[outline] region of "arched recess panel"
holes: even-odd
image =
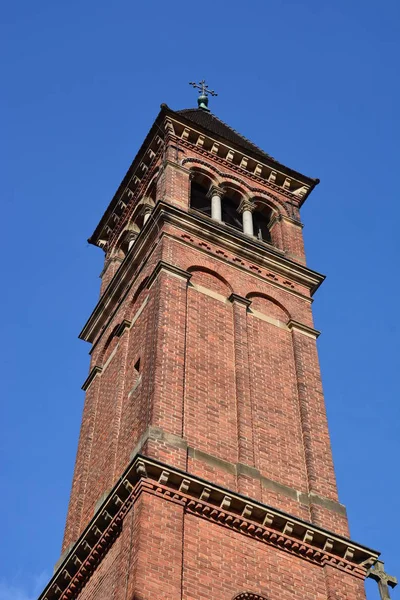
[[[279,320],[282,324],[286,324],[289,319],[289,313],[281,306],[275,301],[267,297],[267,296],[255,293],[251,293],[247,296],[251,301],[251,309],[259,312],[274,319]]]
[[[231,292],[229,285],[210,271],[192,268],[191,285],[188,285],[187,308],[184,422],[184,434],[189,446],[213,456],[231,462],[237,461],[237,437],[234,336],[232,304],[226,300]],[[194,460],[189,470],[203,476],[210,476],[210,471],[205,470]]]
[[[248,334],[250,374],[254,427],[255,458],[257,467],[265,477],[290,487],[296,490],[307,491],[307,485],[302,437],[299,414],[296,374],[291,333],[284,326],[288,319],[288,313],[272,300],[262,296],[252,295],[251,309],[264,314],[258,315],[248,312]],[[276,322],[270,322],[262,318],[263,315]]]
[[[134,318],[135,314],[148,293],[147,288],[147,284],[150,277],[145,277],[139,284],[131,299],[129,310],[129,319]]]
[[[203,287],[208,289],[228,298],[232,292],[232,289],[228,282],[216,273],[210,270],[200,267],[195,266],[189,268],[188,271],[192,274],[190,282],[192,284],[199,285]]]

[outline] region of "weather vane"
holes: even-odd
[[[208,96],[217,96],[218,94],[213,90],[209,90],[207,85],[204,79],[198,83],[193,82],[189,82],[194,88],[199,90],[200,92],[198,99],[197,98],[199,108],[204,110],[209,111],[208,104]]]

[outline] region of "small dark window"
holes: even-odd
[[[134,368],[138,375],[140,372],[140,357],[136,362],[134,366]]]

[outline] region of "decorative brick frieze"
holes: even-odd
[[[246,189],[251,193],[255,195],[267,196],[270,195],[274,202],[278,204],[283,212],[283,214],[289,217],[288,208],[286,204],[271,190],[268,190],[264,188],[255,188],[248,185],[246,183],[243,179],[234,175],[230,172],[225,172],[218,169],[213,163],[217,159],[218,162],[225,163],[222,159],[218,159],[218,157],[212,156],[208,162],[197,158],[187,158],[182,161],[182,165],[189,164],[198,164],[206,167],[216,174],[221,180],[234,181]],[[259,183],[267,184],[261,178],[253,176],[248,172],[246,170],[243,174],[247,177],[253,178]],[[228,163],[229,169],[237,170],[240,174],[243,170]],[[207,151],[199,151],[197,148],[197,152],[204,154],[207,158]],[[285,191],[277,186],[273,186],[281,193]]]
[[[145,165],[147,169],[141,171],[141,178],[132,173],[130,180],[126,185],[119,193],[120,200],[117,202],[115,210],[121,205],[121,201],[126,194],[126,202],[122,202],[123,206],[123,211],[121,215],[116,215],[116,213],[112,212],[103,226],[103,231],[98,233],[98,237],[102,240],[102,244],[98,244],[97,236],[92,236],[91,241],[106,249],[113,245],[122,231],[125,225],[129,220],[136,206],[137,202],[141,197],[154,176],[158,167],[162,154],[162,144],[150,159],[151,161],[149,166]],[[129,187],[129,185],[134,185],[134,192]],[[140,165],[145,163],[140,163],[137,169],[141,169]]]
[[[120,532],[123,519],[140,494],[149,493],[184,506],[186,512],[267,544],[320,566],[329,565],[337,569],[351,573],[358,578],[365,579],[368,568],[378,560],[379,553],[345,538],[334,534],[287,514],[194,476],[143,456],[137,455],[110,492],[41,595],[39,600],[71,600],[75,598]]]
[[[180,140],[183,146],[203,156],[213,163],[217,163],[225,167],[229,168],[229,170],[237,173],[277,192],[282,195],[287,197],[289,201],[294,202],[298,205],[303,203],[305,199],[304,196],[297,195],[292,192],[286,187],[280,186],[274,183],[274,179],[261,177],[259,169],[252,172],[247,169],[248,161],[247,157],[243,157],[246,161],[242,161],[240,165],[233,164],[232,162],[224,158],[206,150],[204,148],[192,143],[187,140]],[[182,164],[195,161],[200,159],[190,158],[182,160]]]
[[[149,238],[153,238],[164,224],[172,224],[187,234],[199,236],[203,241],[202,250],[211,251],[211,243],[215,243],[216,229],[218,230],[218,247],[232,253],[233,257],[242,257],[242,264],[237,261],[237,266],[245,266],[244,260],[268,269],[272,272],[287,278],[287,282],[294,282],[310,288],[313,294],[325,277],[285,257],[283,253],[272,247],[249,237],[235,230],[231,230],[216,222],[211,222],[196,214],[189,214],[177,208],[162,202],[158,202],[154,210],[149,226],[140,233],[135,243],[137,245],[135,253],[129,253],[104,292],[79,337],[85,340],[93,342],[95,338],[92,332],[95,325],[95,332],[112,315],[116,305],[128,292],[133,283],[132,272],[137,269],[138,262],[143,270],[145,262],[142,252],[148,245]],[[147,253],[147,261],[151,254]],[[270,277],[266,271],[265,276]],[[209,240],[210,244],[205,243]]]
[[[264,596],[262,596],[257,594],[246,592],[234,596],[233,600],[269,600]]]

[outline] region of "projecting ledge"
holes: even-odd
[[[142,493],[153,494],[161,501],[179,503],[186,512],[232,529],[236,534],[250,536],[260,543],[268,544],[321,567],[328,565],[364,580],[369,569],[378,559],[380,553],[274,508],[153,459],[137,454],[112,489],[69,553],[61,563],[41,595],[40,600],[59,600],[73,590],[75,597],[86,583],[94,569],[118,536],[124,517]]]
[[[297,321],[293,320],[289,320],[287,324],[288,329],[291,331],[296,331],[311,338],[316,339],[318,338],[321,332]]]

